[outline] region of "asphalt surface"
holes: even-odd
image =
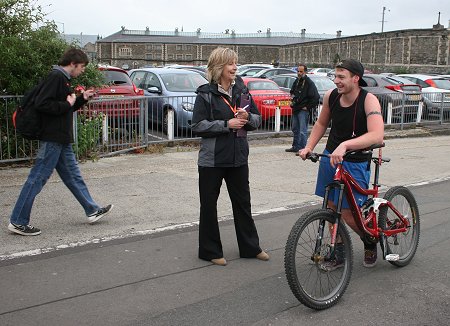
[[[250,159],[252,206],[262,246],[272,256],[269,262],[239,258],[231,216],[231,208],[224,186],[220,200],[221,234],[228,266],[220,267],[197,259],[197,238],[198,202],[196,160],[196,148],[173,148],[157,154],[131,155],[102,159],[98,162],[81,164],[82,173],[94,197],[101,203],[115,203],[115,210],[97,224],[88,225],[79,206],[57,176],[53,176],[35,202],[31,222],[42,229],[42,235],[34,237],[22,237],[9,233],[6,227],[13,204],[28,173],[28,168],[0,169],[0,217],[4,226],[0,234],[0,325],[308,325],[340,323],[346,325],[369,325],[383,323],[394,325],[447,325],[450,314],[449,248],[450,178],[450,136],[434,136],[427,130],[388,132],[384,154],[393,161],[382,166],[381,181],[384,190],[396,185],[408,185],[417,198],[421,215],[421,239],[418,252],[409,267],[398,269],[383,261],[371,270],[361,267],[362,247],[354,236],[355,268],[350,285],[340,302],[332,309],[316,312],[301,305],[288,288],[283,267],[284,246],[291,227],[300,215],[319,202],[312,194],[318,165],[303,161],[284,151],[291,139],[252,140]]]

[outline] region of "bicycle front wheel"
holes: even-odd
[[[295,223],[288,238],[285,250],[285,271],[288,283],[293,293],[300,302],[313,309],[320,310],[333,306],[344,293],[349,283],[352,271],[353,261],[353,253],[350,235],[344,225],[340,224],[337,231],[338,241],[343,243],[340,251],[339,264],[332,265],[333,261],[337,257],[331,257],[330,253],[331,233],[331,226],[335,220],[333,213],[325,209],[318,209],[306,213]],[[323,234],[318,230],[323,228]]]
[[[405,232],[395,234],[387,238],[386,245],[387,254],[395,254],[399,255],[399,259],[395,261],[388,261],[394,265],[400,267],[407,266],[414,256],[418,246],[420,234],[420,223],[418,206],[414,197],[410,190],[402,186],[397,186],[388,190],[383,198],[390,201],[395,208],[401,215],[409,221],[409,227]],[[380,211],[378,221],[378,226],[383,230],[395,230],[398,226],[402,227],[403,224],[395,212],[387,206],[380,207]]]

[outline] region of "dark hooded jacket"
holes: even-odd
[[[197,90],[197,95],[194,107],[192,122],[192,131],[198,136],[202,137],[198,160],[198,165],[204,167],[238,167],[248,164],[249,145],[246,136],[242,137],[238,137],[239,134],[228,127],[228,120],[234,118],[234,114],[230,106],[226,103],[225,98],[232,107],[241,107],[241,98],[250,96],[249,117],[249,121],[243,128],[248,131],[257,129],[261,123],[261,116],[242,79],[238,76],[235,81],[232,91],[232,98],[218,91],[218,85],[214,83],[200,86]]]
[[[296,113],[300,111],[304,108],[310,112],[319,104],[320,96],[318,92],[317,88],[312,80],[306,75],[301,79],[297,78],[294,82],[290,91],[290,94],[294,96],[292,103],[293,113]]]
[[[63,71],[62,67],[56,66],[49,74],[43,82],[35,100],[36,108],[41,113],[41,131],[39,140],[59,143],[64,144],[73,143],[73,113],[87,102],[82,95],[78,96],[73,107],[67,100],[67,96],[74,92],[70,85],[70,77],[67,72]]]

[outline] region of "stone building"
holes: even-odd
[[[219,45],[232,48],[239,54],[239,64],[260,62],[269,63],[276,61],[285,66],[294,66],[301,62],[311,66],[320,66],[331,67],[340,60],[351,57],[360,60],[366,68],[378,72],[384,71],[397,72],[427,72],[450,73],[450,30],[439,25],[429,29],[417,29],[394,31],[355,36],[342,36],[339,30],[336,35],[316,34],[307,34],[304,29],[299,33],[278,33],[270,31],[246,34],[240,34],[227,30],[223,33],[204,33],[199,30],[195,32],[181,32],[176,29],[174,32],[153,32],[148,29],[138,31],[128,30],[123,27],[121,31],[96,41],[97,60],[102,63],[133,68],[147,66],[160,66],[172,64],[206,65],[210,52]]]

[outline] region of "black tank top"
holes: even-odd
[[[338,94],[337,89],[334,89],[330,95],[329,100],[329,105],[331,113],[331,128],[327,142],[326,149],[331,153],[344,141],[360,136],[367,133],[367,120],[364,107],[364,103],[368,92],[361,88],[359,94],[353,104],[348,107],[342,107],[340,103],[341,94]],[[354,162],[360,162],[367,161],[371,155],[356,153],[347,158],[347,161]]]

